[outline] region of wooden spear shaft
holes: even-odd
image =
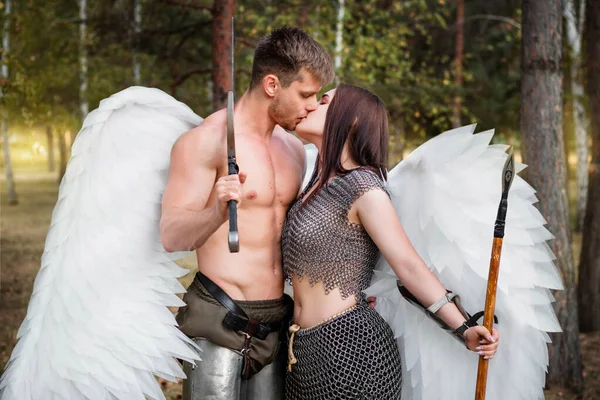
[[[503,239],[495,237],[493,241],[492,254],[490,262],[485,304],[483,326],[491,332],[493,327],[493,317],[495,310],[496,293],[501,251],[502,247]],[[489,361],[480,356],[478,367],[476,393],[475,400],[485,400],[487,376]]]
[[[508,205],[508,193],[514,177],[514,157],[511,145],[507,151],[508,157],[504,166],[502,178],[503,189],[494,230],[494,237],[488,277],[487,287],[484,311],[484,318],[483,325],[491,334],[493,327],[493,323],[495,308],[498,277],[505,226],[506,216]],[[485,400],[488,367],[489,361],[480,356],[478,367],[477,380],[475,400]]]

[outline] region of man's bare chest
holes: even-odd
[[[241,208],[283,206],[287,207],[295,200],[301,182],[303,165],[283,146],[274,145],[266,146],[254,143],[250,140],[236,140],[236,156],[240,172],[244,172],[247,176],[242,188],[243,200]]]

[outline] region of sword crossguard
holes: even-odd
[[[228,174],[231,175],[238,174],[239,172],[239,167],[237,164],[235,157],[233,157],[228,160]]]

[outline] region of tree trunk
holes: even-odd
[[[55,162],[54,143],[54,139],[53,135],[52,128],[49,124],[46,128],[47,143],[48,161],[48,171],[52,173],[55,169]]]
[[[212,106],[214,98],[213,87],[213,81],[209,79],[208,81],[207,79],[207,97],[209,106]],[[207,115],[211,113],[209,111],[209,113]]]
[[[80,108],[82,117],[82,121],[87,116],[89,109],[87,98],[88,79],[87,50],[87,0],[79,0],[80,14],[80,39],[79,43],[80,79]]]
[[[65,137],[65,132],[59,132],[57,136],[58,136],[59,158],[59,172],[57,182],[60,183],[65,173],[68,159],[67,148]]]
[[[4,152],[4,158],[5,174],[7,186],[8,196],[8,205],[14,205],[18,204],[18,199],[15,187],[15,183],[14,178],[10,154],[8,130],[6,117],[3,117],[1,126],[2,130],[2,137]]]
[[[342,62],[343,40],[344,16],[345,13],[344,0],[338,0],[338,8],[336,28],[336,33],[334,65],[335,70],[336,74],[336,84],[339,84],[339,70],[341,66]]]
[[[575,273],[570,234],[570,227],[568,215],[566,161],[562,129],[562,82],[561,69],[562,47],[562,11],[561,0],[523,0],[522,7],[523,15],[521,57],[521,125],[524,162],[529,165],[525,176],[537,191],[540,211],[548,223],[548,228],[555,236],[550,245],[556,257],[556,262],[564,281],[565,290],[556,293],[555,311],[563,330],[562,334],[552,335],[553,343],[550,349],[549,381],[581,392],[583,383],[578,321]]]
[[[463,52],[464,42],[464,0],[457,0],[457,26],[455,58],[456,78],[456,87],[459,92],[455,97],[454,104],[453,127],[456,128],[461,126],[461,99],[460,92],[462,89],[462,83],[463,79],[462,72]]]
[[[580,328],[582,332],[586,332],[600,330],[600,82],[598,78],[600,73],[600,0],[587,0],[587,16],[585,32],[587,62],[587,93],[589,101],[591,120],[590,129],[592,140],[592,162],[589,172],[589,178],[590,184],[588,194],[587,210],[584,223],[583,238],[579,271],[579,301],[583,306],[579,308]]]
[[[140,85],[141,81],[141,70],[140,61],[138,55],[139,39],[141,31],[141,10],[142,6],[141,4],[142,0],[134,0],[134,31],[132,51],[132,57],[134,80],[134,85]]]
[[[577,210],[576,231],[581,232],[586,209],[587,194],[588,186],[588,151],[587,118],[585,109],[583,103],[584,90],[582,81],[581,64],[581,43],[583,24],[577,25],[582,19],[583,15],[578,18],[578,14],[575,10],[573,0],[569,0],[564,2],[564,15],[566,22],[567,34],[567,38],[571,52],[571,57],[570,74],[573,100],[572,103],[572,112],[576,143],[577,165],[576,171],[577,181]],[[579,10],[582,15],[585,11],[585,0],[584,0]]]
[[[2,139],[4,156],[5,172],[8,196],[8,205],[14,205],[18,204],[18,199],[15,187],[14,177],[12,167],[8,130],[7,111],[3,110],[1,114],[2,121],[1,123]],[[6,0],[4,6],[5,14],[3,38],[2,42],[3,46],[2,57],[2,79],[5,83],[8,79],[8,68],[6,55],[9,51],[10,47],[10,24],[11,0]],[[3,89],[4,85],[0,85],[0,100],[4,97]]]
[[[213,112],[226,107],[228,90],[231,90],[232,83],[231,70],[231,34],[231,19],[234,13],[235,4],[235,0],[222,0],[218,1],[214,1],[212,31],[212,66],[213,88]]]
[[[300,7],[300,13],[298,23],[299,28],[304,29],[305,24],[307,23],[308,15],[308,7],[307,2],[303,1]]]

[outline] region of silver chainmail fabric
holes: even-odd
[[[363,169],[355,169],[345,175],[333,179],[318,193],[302,205],[302,200],[311,186],[310,184],[288,212],[282,235],[283,269],[289,283],[294,275],[301,279],[308,278],[311,285],[323,282],[326,294],[338,287],[344,300],[351,295],[360,296],[361,291],[368,288],[379,253],[378,249],[361,225],[351,224],[348,219],[348,212],[355,201],[364,193],[373,189],[380,189],[386,191],[384,182],[373,172]]]
[[[286,379],[285,400],[396,400],[401,398],[401,389],[402,379],[400,355],[390,327],[377,312],[363,302],[359,306],[321,325],[311,328],[298,330],[293,339],[293,353],[297,359]]]
[[[355,294],[358,302],[357,306],[314,327],[302,329],[290,335],[291,351],[290,360],[296,358],[286,379],[286,400],[293,400],[389,400],[400,399],[402,375],[400,355],[391,329],[382,317],[366,304],[362,291],[368,287],[379,255],[378,249],[362,226],[350,223],[348,219],[348,213],[353,203],[364,193],[374,189],[386,191],[384,182],[374,173],[364,169],[356,169],[344,175],[336,178],[302,205],[302,201],[311,185],[304,192],[288,212],[282,235],[283,266],[287,281],[291,281],[293,276],[303,279],[308,278],[311,285],[323,282],[326,294],[338,287],[343,299]]]

